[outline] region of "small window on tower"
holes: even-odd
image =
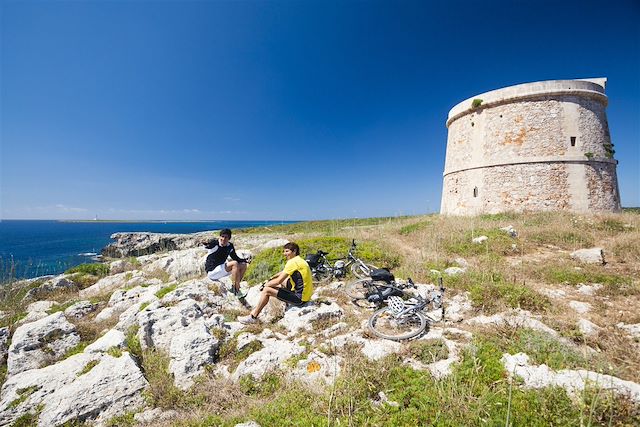
[[[473,197],[477,197],[478,195],[478,187],[474,187],[473,193]]]
[[[572,147],[575,147],[576,143],[576,138],[577,137],[574,136],[570,137],[570,142]]]

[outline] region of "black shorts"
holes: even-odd
[[[278,288],[277,298],[285,302],[290,304],[299,305],[303,303],[300,296],[293,292],[282,288]]]

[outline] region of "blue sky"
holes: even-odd
[[[52,218],[163,219],[314,219],[429,213],[439,211],[447,132],[445,121],[451,107],[470,96],[509,85],[540,80],[607,77],[608,119],[616,154],[623,206],[640,206],[640,2],[633,0],[593,1],[392,1],[378,2],[244,1],[240,2],[66,1],[1,1],[1,75],[0,218]]]

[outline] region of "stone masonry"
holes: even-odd
[[[449,215],[473,215],[485,213],[563,210],[578,212],[615,212],[621,209],[616,172],[617,161],[613,157],[613,152],[605,110],[607,103],[605,92],[606,78],[582,80],[559,80],[523,84],[487,92],[461,102],[450,111],[447,126],[449,130],[444,176],[441,213]]]

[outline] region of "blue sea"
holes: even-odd
[[[12,278],[30,278],[44,275],[61,273],[71,267],[84,263],[95,262],[102,248],[112,242],[109,235],[118,232],[193,233],[203,231],[219,230],[223,228],[237,229],[272,225],[292,222],[272,221],[227,221],[193,222],[72,222],[46,220],[1,220],[0,225],[0,284]]]

